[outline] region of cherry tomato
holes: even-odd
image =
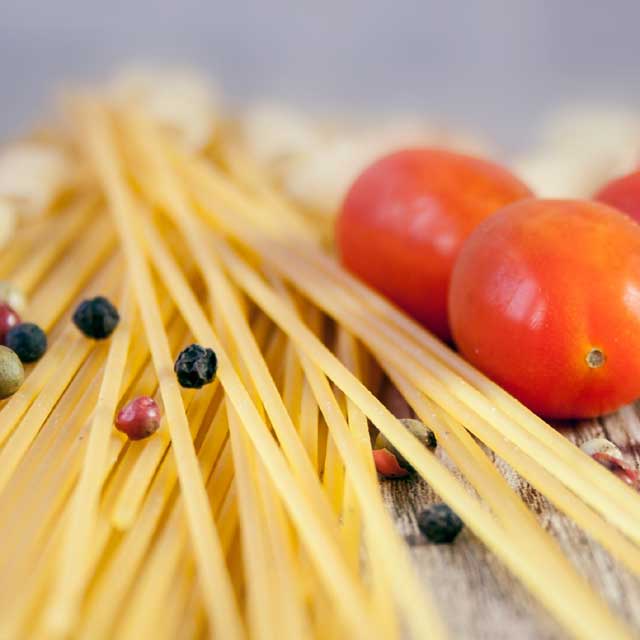
[[[470,236],[461,251],[453,273],[449,298],[449,313],[454,340],[465,357],[534,411],[550,418],[584,418],[612,411],[640,396],[640,226],[626,216],[603,204],[584,201],[531,200],[510,205],[482,223]]]
[[[640,171],[636,171],[624,176],[613,180],[608,183],[596,193],[595,199],[616,208],[630,216],[638,222],[640,222]]]
[[[479,222],[504,205],[531,195],[529,189],[505,169],[487,161],[443,150],[429,149],[413,149],[396,152],[379,160],[361,174],[348,193],[337,221],[336,238],[341,259],[345,267],[383,294],[444,340],[450,340],[447,316],[447,292],[454,261],[464,240]]]

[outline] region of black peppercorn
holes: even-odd
[[[104,339],[110,336],[116,327],[119,321],[119,315],[117,310],[111,302],[102,296],[98,296],[92,299],[85,300],[78,306],[73,316],[73,322],[85,336],[95,339]]]
[[[47,337],[43,330],[37,325],[33,323],[21,323],[9,331],[6,335],[5,340],[5,344],[16,353],[22,362],[29,363],[37,360],[45,353],[47,346]]]
[[[199,388],[213,381],[217,370],[217,358],[215,353],[212,349],[203,347],[197,344],[192,344],[184,349],[179,355],[175,362],[174,369],[180,385],[186,388]]]
[[[419,529],[428,540],[436,544],[445,544],[453,542],[463,527],[463,522],[449,506],[443,503],[438,503],[428,507],[418,515],[417,522]]]

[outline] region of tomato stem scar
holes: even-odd
[[[603,366],[606,361],[605,353],[600,349],[596,348],[592,348],[589,352],[586,357],[586,362],[590,368],[599,368]]]

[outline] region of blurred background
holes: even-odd
[[[192,64],[214,75],[230,100],[244,101],[258,97],[272,97],[310,109],[364,109],[371,111],[405,110],[433,113],[446,118],[451,124],[485,132],[506,148],[519,149],[528,144],[536,125],[551,108],[580,102],[635,105],[640,99],[638,72],[640,4],[637,0],[619,0],[612,2],[517,0],[384,2],[380,0],[305,2],[289,0],[214,2],[204,0],[87,2],[83,0],[1,0],[0,5],[0,76],[3,81],[0,133],[4,137],[24,128],[48,107],[51,92],[67,80],[90,80],[132,60]]]

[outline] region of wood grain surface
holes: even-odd
[[[382,491],[399,530],[410,545],[417,570],[430,589],[454,638],[480,640],[557,640],[569,637],[498,560],[468,529],[464,529],[453,545],[436,545],[428,543],[417,529],[416,516],[427,505],[440,500],[427,484],[418,477],[403,480],[382,480]],[[605,599],[613,610],[626,621],[640,639],[640,581],[617,563],[600,545],[591,539],[569,519],[553,507],[544,497],[492,452],[485,449],[513,488],[536,514],[540,523],[552,533],[576,568]],[[555,425],[565,436],[577,444],[601,435],[618,445],[628,460],[640,465],[640,403],[608,416],[580,423]],[[400,417],[409,417],[412,412],[395,389],[386,387],[382,395],[389,408]],[[441,460],[460,477],[441,446],[436,451]]]

